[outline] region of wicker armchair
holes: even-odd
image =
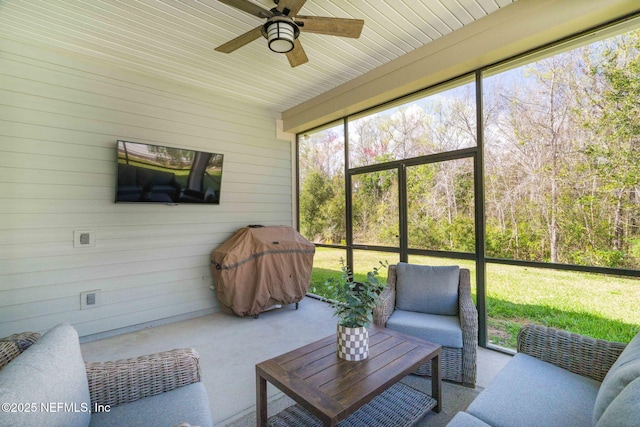
[[[627,344],[596,339],[563,330],[532,324],[522,327],[517,338],[517,349],[518,353],[524,353],[582,376],[602,382],[611,367],[625,348]]]
[[[199,382],[201,378],[201,371],[198,352],[191,348],[183,348],[117,361],[85,363],[92,406],[93,410],[99,405],[112,407],[170,391],[189,384]]]
[[[475,387],[476,379],[478,317],[476,308],[471,298],[470,279],[470,271],[466,269],[459,269],[458,298],[458,313],[460,325],[462,332],[462,348],[458,348],[443,346],[441,356],[441,370],[443,379],[461,383],[470,387]],[[387,286],[381,295],[380,302],[373,312],[374,324],[382,327],[386,326],[396,307],[396,293],[397,269],[396,265],[390,265],[388,271]],[[427,363],[419,368],[415,373],[419,375],[431,376],[431,365]]]
[[[10,336],[0,339],[0,370],[34,343],[42,335],[36,332],[23,332],[25,333],[14,334]]]

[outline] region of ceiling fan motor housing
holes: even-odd
[[[298,38],[300,31],[298,25],[290,18],[286,16],[274,16],[269,18],[262,28],[261,33],[268,41],[268,46],[272,51],[280,53],[286,53],[294,49],[294,40]]]

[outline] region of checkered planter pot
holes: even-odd
[[[368,356],[368,332],[365,327],[351,328],[338,325],[337,337],[338,357],[348,361],[360,361],[366,359]]]

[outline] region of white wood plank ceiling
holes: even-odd
[[[174,81],[242,100],[280,112],[299,104],[399,57],[516,1],[508,0],[307,0],[299,14],[364,19],[365,23],[360,39],[353,39],[307,33],[301,33],[300,40],[309,59],[307,63],[291,69],[285,55],[270,52],[263,37],[229,54],[215,52],[214,48],[261,24],[263,20],[214,0],[0,0],[0,36],[5,38],[101,61],[115,66]],[[274,7],[272,0],[251,0],[268,9]]]

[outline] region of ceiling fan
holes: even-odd
[[[273,0],[276,6],[269,10],[248,0],[218,0],[223,3],[248,13],[267,20],[265,24],[259,26],[216,48],[215,50],[224,53],[230,53],[262,36],[268,40],[268,45],[271,50],[278,53],[286,53],[289,63],[293,67],[306,63],[308,59],[298,38],[301,31],[305,32],[354,38],[359,38],[365,21],[358,19],[354,19],[297,15],[306,0]]]

